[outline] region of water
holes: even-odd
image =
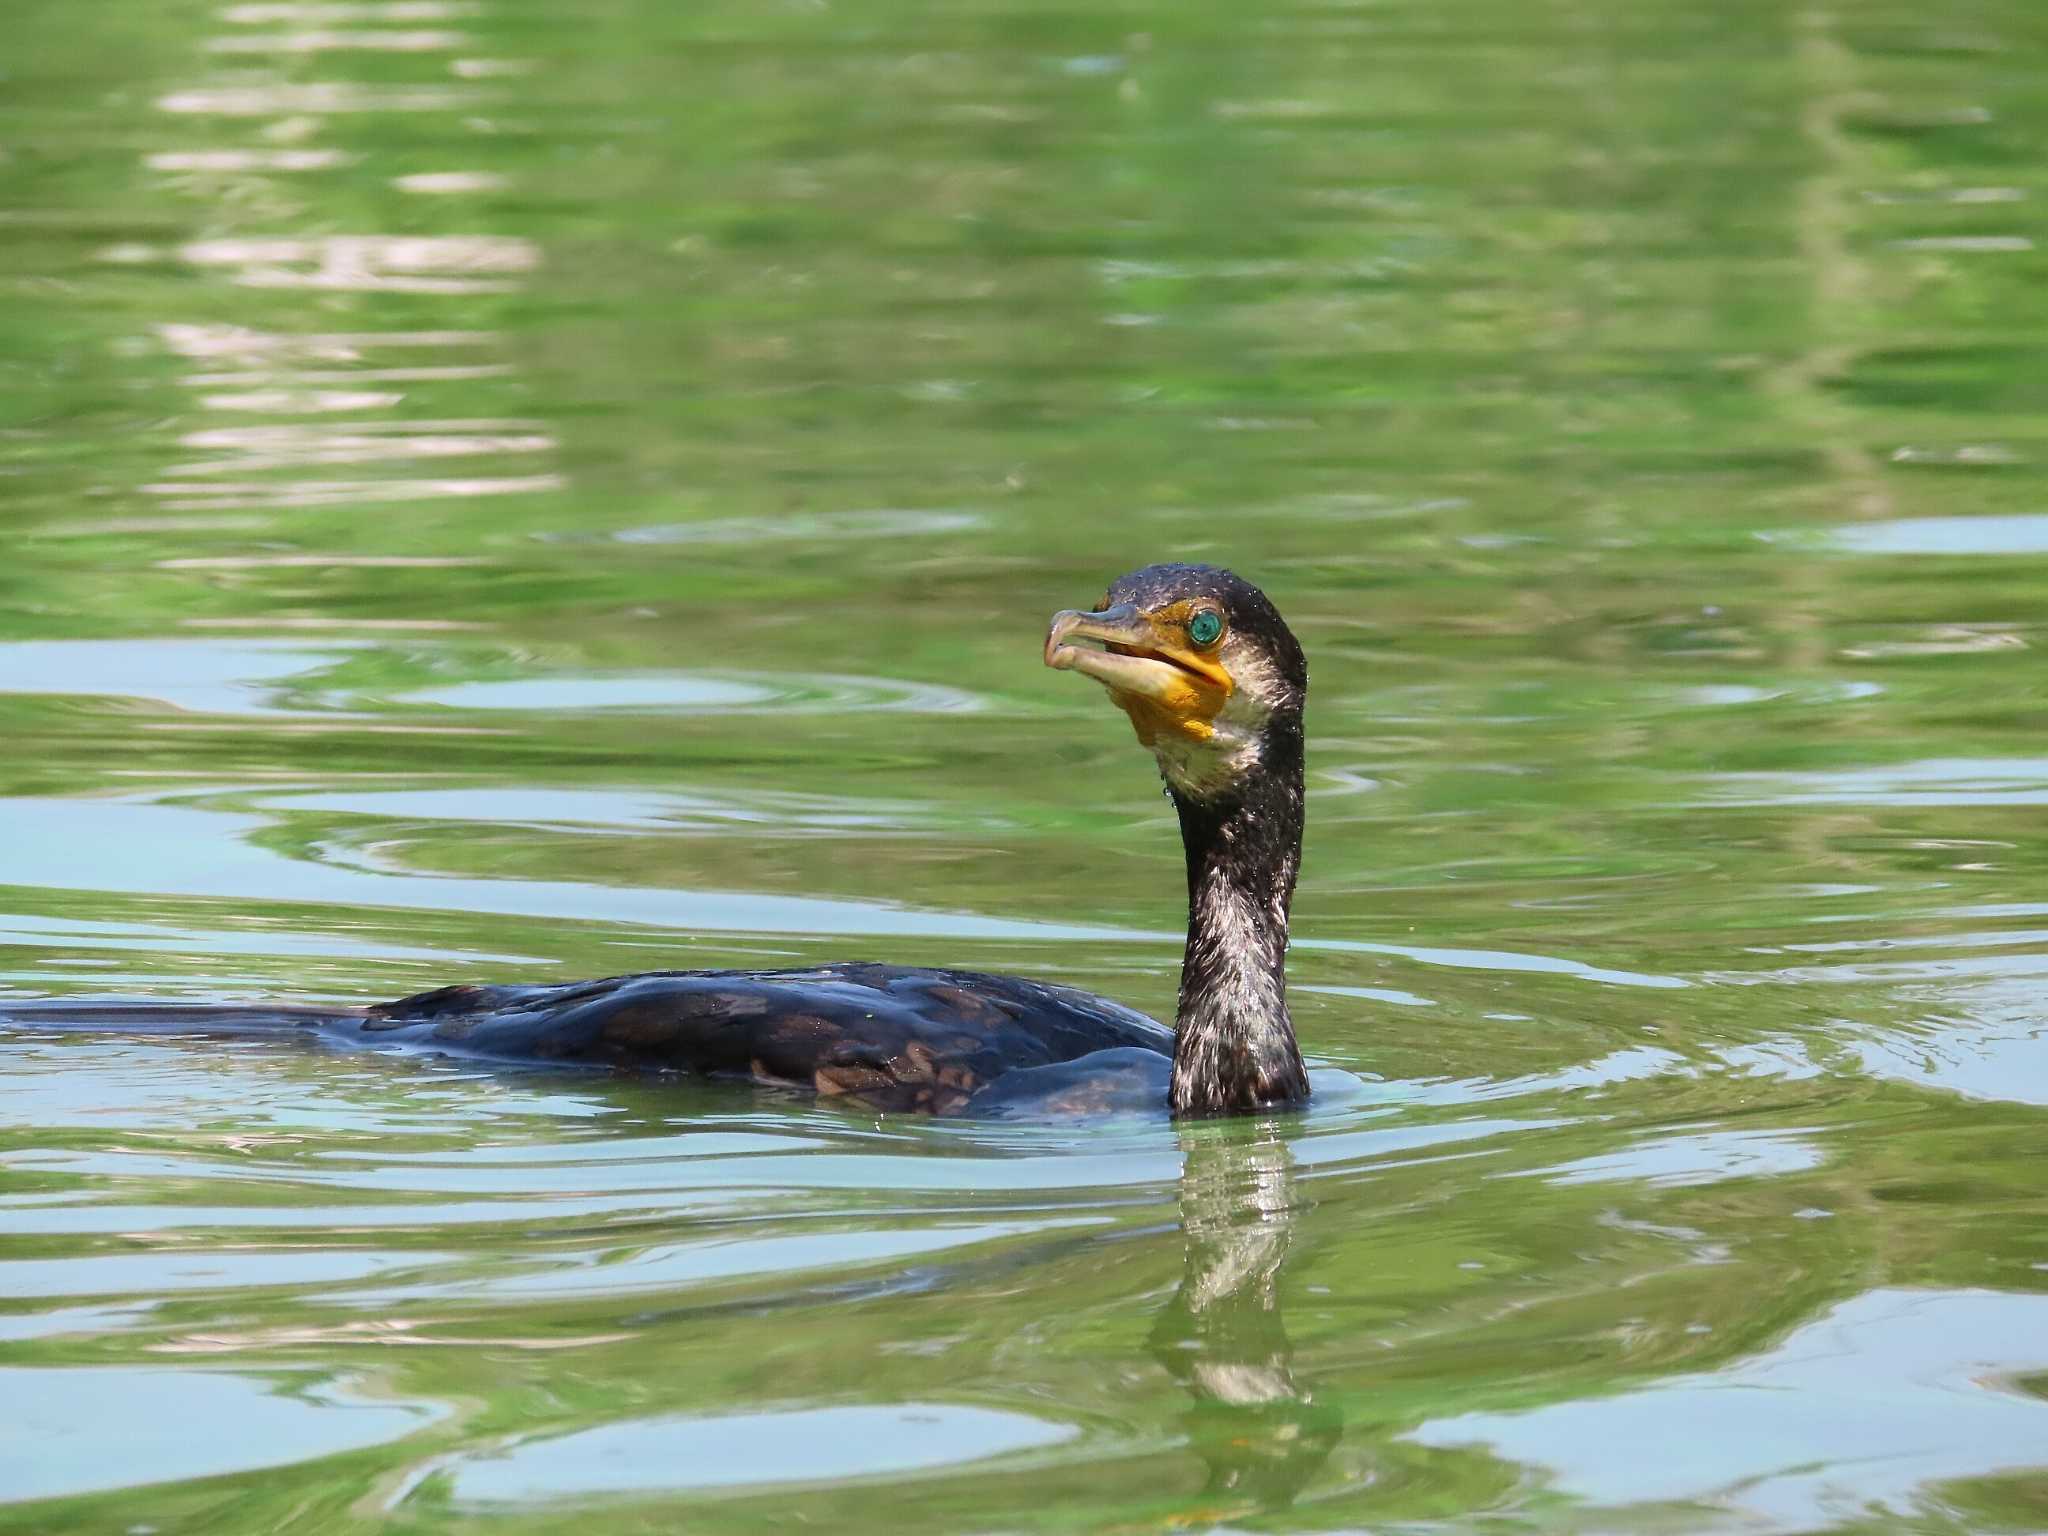
[[[1311,651],[1311,821],[1291,981],[1319,1101],[1269,1123],[991,1127],[884,1119],[738,1088],[533,1076],[260,1043],[16,1037],[0,1048],[0,1531],[682,1529],[2036,1530],[2048,1508],[2048,1009],[2043,387],[2044,14],[2037,4],[1336,3],[904,6],[507,0],[16,5],[0,124],[0,987],[6,995],[368,999],[453,981],[867,956],[1021,971],[1172,1009],[1180,855],[1150,767],[1096,690],[1039,667],[1043,620],[1152,558],[1224,560],[1268,587]]]

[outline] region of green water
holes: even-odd
[[[443,982],[864,956],[1035,973],[1171,1012],[1180,856],[1152,768],[1096,689],[1038,665],[1044,618],[1154,558],[1228,562],[1268,588],[1311,653],[1310,827],[1290,978],[1322,1096],[1267,1124],[990,1127],[880,1119],[732,1088],[541,1077],[270,1045],[15,1036],[0,1043],[0,1532],[893,1530],[2036,1531],[2048,1523],[2048,686],[2048,225],[2048,15],[2035,0],[1800,7],[1785,0],[1296,0],[1270,5],[537,0],[343,4],[13,1],[0,136],[0,995],[377,999]]]

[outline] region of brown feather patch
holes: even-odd
[[[843,1064],[818,1067],[814,1074],[814,1089],[820,1096],[868,1095],[889,1089],[893,1084],[888,1074],[875,1068]]]

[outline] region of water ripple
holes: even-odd
[[[670,714],[786,712],[854,712],[963,713],[987,710],[989,701],[978,695],[942,685],[828,674],[785,675],[752,673],[665,673],[615,676],[591,675],[472,682],[396,695],[396,702],[433,705],[460,710],[571,713],[620,710]]]
[[[1845,1301],[1754,1358],[1602,1399],[1561,1403],[1517,1413],[1470,1413],[1429,1421],[1409,1438],[1433,1447],[1478,1446],[1545,1470],[1547,1485],[1563,1496],[1610,1508],[1704,1500],[1746,1518],[1748,1529],[1789,1533],[1837,1527],[1845,1518],[1920,1519],[1922,1492],[1931,1485],[2037,1466],[2048,1437],[2048,1403],[2011,1385],[2013,1374],[2048,1368],[2048,1297],[1969,1290],[1877,1289]]]
[[[274,1467],[330,1456],[403,1438],[449,1415],[449,1406],[425,1401],[394,1401],[355,1377],[288,1369],[249,1373],[148,1366],[71,1366],[62,1368],[0,1367],[0,1394],[9,1402],[36,1404],[33,1416],[14,1420],[0,1447],[0,1502],[47,1499]]]
[[[936,1401],[806,1408],[714,1416],[670,1416],[617,1422],[560,1436],[529,1439],[500,1452],[466,1455],[437,1470],[425,1485],[462,1505],[500,1508],[662,1491],[802,1483],[925,1472],[1060,1444],[1080,1434],[1075,1426],[1023,1414]],[[806,1448],[799,1464],[785,1454],[792,1445]]]

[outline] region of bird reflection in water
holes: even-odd
[[[1189,1443],[1208,1469],[1203,1496],[1225,1502],[1203,1512],[1213,1519],[1289,1505],[1327,1460],[1341,1436],[1342,1416],[1336,1406],[1319,1403],[1295,1378],[1279,1286],[1296,1212],[1293,1168],[1287,1147],[1270,1121],[1215,1121],[1183,1126],[1180,1205],[1187,1249],[1180,1286],[1151,1331],[1150,1352],[1194,1399],[1183,1420]]]

